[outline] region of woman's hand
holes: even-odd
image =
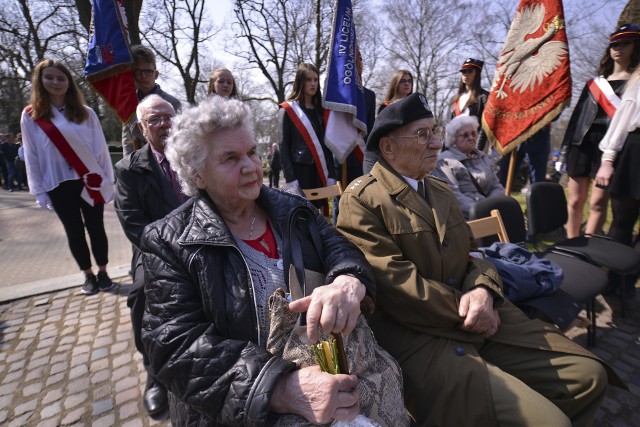
[[[609,161],[603,159],[596,175],[595,180],[597,185],[606,189],[609,185],[614,172],[613,162]]]
[[[359,413],[360,409],[359,404],[358,380],[356,375],[331,374],[322,372],[317,365],[308,367],[289,373],[278,382],[270,400],[271,409],[278,413],[291,413],[300,415],[314,424],[325,424],[335,420],[341,420],[348,421],[354,419]]]
[[[316,288],[311,295],[290,303],[289,307],[291,311],[300,313],[307,310],[307,332],[310,342],[316,342],[319,338],[318,327],[321,327],[324,333],[340,333],[349,334],[354,328],[360,312],[360,304],[366,293],[365,287],[360,280],[352,276],[340,275],[331,284]]]
[[[500,324],[500,320],[497,310],[493,308],[493,298],[488,290],[483,287],[476,287],[470,291],[463,294],[460,300],[459,312],[459,316],[464,318],[463,329],[475,333],[482,334],[485,338],[489,338],[497,332]]]

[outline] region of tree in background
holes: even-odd
[[[454,93],[449,78],[454,74],[458,77],[456,65],[460,65],[465,46],[469,44],[470,35],[466,30],[478,16],[478,11],[471,7],[469,1],[452,0],[445,2],[438,0],[393,0],[385,4],[383,10],[388,18],[387,36],[384,46],[388,54],[388,60],[394,70],[405,68],[412,72],[414,79],[414,92],[424,93],[428,100],[438,122],[443,123],[444,117],[448,117],[448,100]]]
[[[140,24],[144,44],[150,47],[155,51],[159,68],[163,70],[169,70],[178,74],[188,104],[196,104],[197,86],[208,83],[208,70],[204,70],[201,66],[211,54],[208,47],[213,45],[215,36],[219,32],[205,15],[205,0],[146,0]]]

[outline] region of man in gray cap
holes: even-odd
[[[475,242],[453,194],[444,182],[427,175],[434,169],[442,141],[442,130],[437,127],[424,95],[415,93],[389,106],[379,114],[367,142],[367,149],[379,152],[380,158],[368,175],[354,181],[341,198],[337,227],[362,250],[376,272],[377,308],[369,322],[379,343],[397,359],[403,370],[406,406],[419,425],[458,426],[534,426],[589,426],[606,391],[607,374],[604,366],[594,355],[568,339],[555,327],[538,320],[530,320],[516,307],[504,299],[500,277],[489,262],[473,256]]]

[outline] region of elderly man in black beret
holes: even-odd
[[[403,370],[406,406],[418,424],[433,426],[589,426],[606,391],[607,373],[604,365],[592,354],[567,338],[554,326],[528,318],[517,308],[503,298],[502,282],[490,262],[472,256],[475,242],[454,196],[445,183],[428,175],[434,169],[442,141],[442,130],[438,128],[424,96],[416,93],[387,107],[377,118],[367,142],[367,149],[379,152],[380,158],[368,175],[354,181],[346,190],[340,202],[338,229],[360,247],[375,270],[378,290],[377,307],[370,324],[380,344],[398,360]]]

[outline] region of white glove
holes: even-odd
[[[562,174],[566,173],[566,163],[558,161],[559,162],[555,162],[555,170],[560,173]]]
[[[36,195],[36,201],[38,206],[42,209],[46,209],[50,210],[53,209],[52,203],[50,198],[46,192],[44,192]]]
[[[332,178],[327,178],[327,186],[331,186],[336,184],[336,180]]]
[[[300,187],[298,180],[294,180],[294,181],[289,182],[284,186],[289,187]]]

